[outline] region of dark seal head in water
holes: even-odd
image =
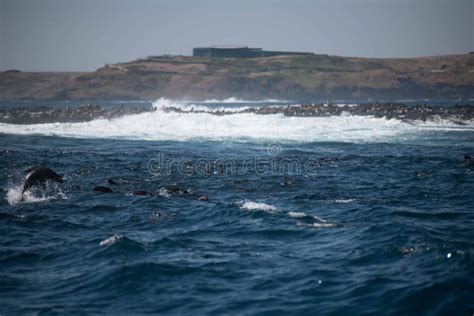
[[[118,185],[118,183],[111,178],[108,178],[107,181],[108,184],[111,185]]]
[[[474,160],[470,154],[465,154],[463,155],[464,159],[464,161],[463,159],[464,164],[469,165],[469,166],[474,165]]]
[[[38,167],[29,172],[25,179],[22,192],[23,193],[33,187],[43,184],[47,180],[56,181],[54,182],[64,183],[63,177],[58,174],[49,168],[43,167]]]

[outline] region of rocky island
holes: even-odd
[[[232,97],[244,99],[263,99],[268,98],[301,100],[328,99],[382,100],[399,99],[474,99],[474,55],[470,54],[416,58],[392,59],[360,58],[312,54],[311,55],[293,56],[287,55],[257,58],[215,58],[195,56],[152,56],[128,62],[107,65],[92,72],[30,72],[8,71],[0,72],[0,100],[81,100],[85,99],[106,100],[134,99],[139,100],[154,100],[161,97],[187,100],[222,99]]]

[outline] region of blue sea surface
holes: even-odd
[[[0,200],[0,314],[83,314],[270,315],[345,315],[349,314],[424,315],[473,315],[474,308],[474,165],[463,162],[463,153],[474,153],[474,132],[470,129],[448,129],[419,131],[409,141],[368,137],[365,141],[299,141],[280,139],[235,138],[170,140],[147,140],[118,137],[66,137],[62,135],[0,133],[0,184],[3,194]],[[46,165],[66,177],[63,184],[50,183],[25,201],[18,200],[18,191],[28,168],[37,165]],[[115,193],[92,192],[95,186],[109,186]],[[154,196],[134,196],[129,192],[145,189]],[[110,177],[117,185],[106,183]]]

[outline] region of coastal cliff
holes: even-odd
[[[8,71],[0,73],[0,100],[16,100],[29,99],[33,100],[130,99],[152,100],[161,97],[177,99],[220,99],[234,97],[245,99],[265,99],[270,98],[303,100],[320,99],[420,99],[424,98],[437,99],[474,99],[474,55],[458,55],[400,59],[381,59],[342,57],[316,54],[304,56],[282,56],[242,59],[177,56],[154,56],[129,62],[107,65],[92,72],[24,72]]]

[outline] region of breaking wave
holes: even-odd
[[[34,203],[47,202],[53,200],[64,199],[68,199],[64,192],[56,186],[53,187],[52,190],[47,190],[39,192],[35,192],[27,191],[22,194],[23,185],[21,184],[19,185],[11,186],[7,191],[5,198],[10,206],[14,206],[20,203]]]
[[[211,99],[203,101],[200,101],[200,103],[225,103],[223,104],[230,103],[253,103],[251,104],[260,103],[288,103],[293,101],[285,100],[272,99],[258,100],[244,100],[233,97],[232,97],[221,100],[215,99]],[[189,101],[192,102],[194,101]]]
[[[238,99],[227,99],[228,102],[233,101],[233,105],[222,105],[222,101],[212,105],[210,100],[196,104],[189,102],[177,102],[165,99],[159,99],[153,103],[154,111],[110,119],[97,119],[89,122],[71,123],[54,123],[22,125],[0,123],[0,133],[21,134],[35,134],[67,137],[90,138],[138,139],[147,140],[174,140],[178,141],[195,140],[237,140],[317,142],[396,142],[416,139],[420,135],[428,131],[474,131],[474,124],[458,125],[441,119],[434,122],[406,122],[394,119],[377,118],[372,116],[355,116],[347,113],[337,116],[314,117],[286,116],[281,113],[263,115],[251,112],[241,112],[246,108],[259,106],[254,104],[235,104]],[[219,111],[238,112],[231,115],[214,115]],[[268,107],[292,106],[288,104],[273,105],[263,104]],[[173,111],[166,110],[171,107],[183,110]]]
[[[260,202],[257,202],[245,200],[237,203],[238,204],[240,209],[242,210],[253,211],[262,211],[268,213],[274,213],[278,211],[278,210],[275,206]]]

